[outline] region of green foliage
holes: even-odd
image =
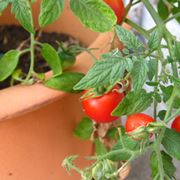
[[[42,44],[42,46],[41,53],[43,57],[47,62],[49,66],[50,66],[52,70],[54,75],[58,75],[62,74],[62,70],[61,61],[56,50],[50,45],[46,43]]]
[[[96,150],[96,155],[102,155],[108,152],[104,144],[98,139],[98,138],[94,140],[94,142]]]
[[[134,90],[137,91],[141,89],[142,89],[143,86],[146,80],[148,70],[147,61],[143,60],[145,59],[140,59],[139,61],[135,62],[131,73],[132,75],[132,81]]]
[[[162,177],[166,180],[171,179],[175,179],[174,175],[176,170],[175,166],[173,164],[172,159],[168,154],[163,151],[161,151],[161,156],[163,164],[164,177]],[[154,151],[151,155],[150,161],[150,165],[152,170],[152,174],[151,175],[153,179],[153,180],[160,179],[160,173],[158,167],[158,162],[159,164],[157,155]]]
[[[158,1],[158,7],[157,5],[158,12],[162,19],[164,19],[168,18],[169,15],[167,3],[166,5],[165,1],[161,0]]]
[[[133,33],[118,25],[115,26],[115,31],[120,41],[127,46],[127,48],[137,51],[141,49],[144,49],[144,47],[142,43]]]
[[[158,61],[154,59],[150,59],[148,63],[148,74],[147,72],[148,78],[151,82],[152,81],[156,73],[158,64]]]
[[[9,51],[5,54],[4,55],[0,60],[0,81],[2,81],[9,77],[13,72],[17,66],[17,65],[19,61],[20,53],[21,55],[20,51],[16,50],[11,50]]]
[[[33,25],[33,21],[32,12],[31,6],[29,1],[25,0],[13,0],[12,3],[12,8],[11,10],[14,15],[15,13],[15,16],[23,27],[28,31],[29,31],[29,32],[34,34],[35,33]]]
[[[85,26],[93,30],[98,32],[102,32],[111,31],[117,20],[115,15],[111,8],[105,3],[101,0],[70,0],[70,4],[71,8],[74,13],[81,21]]]
[[[74,135],[80,138],[81,139],[90,139],[91,135],[93,131],[93,124],[92,120],[86,117],[87,118],[83,118],[78,124],[74,131]]]
[[[146,91],[142,89],[143,90],[129,92],[121,102],[115,109],[112,113],[112,115],[119,116],[126,115],[130,115],[135,113],[139,113],[147,109],[151,104],[153,100],[152,97],[152,93],[147,93]]]
[[[121,53],[117,51],[113,51],[102,56],[102,60],[96,62],[93,66],[88,72],[84,78],[73,88],[77,90],[82,89],[87,89],[91,87],[98,87],[100,83],[101,85],[114,84],[120,80],[121,80],[123,76],[125,71],[129,66],[129,61],[125,61],[127,60],[123,58]]]
[[[162,29],[158,28],[156,29],[152,32],[148,41],[148,46],[151,52],[152,51],[156,50],[160,47],[162,36],[163,35],[161,30]]]
[[[84,74],[75,72],[64,72],[63,74],[52,77],[46,81],[45,81],[44,85],[51,88],[62,91],[63,91],[71,93],[75,93],[79,91],[74,91],[73,88],[75,84],[76,84],[83,78]]]
[[[41,8],[39,18],[39,23],[41,27],[47,26],[48,25],[52,23],[59,17],[62,12],[64,8],[64,0],[43,0],[41,4]]]
[[[164,137],[162,141],[162,143],[166,151],[172,156],[179,160],[180,160],[180,152],[179,154],[180,150],[180,133],[178,133],[173,130],[167,128],[165,132]]]
[[[0,14],[1,14],[3,10],[7,7],[10,1],[8,0],[0,0]]]

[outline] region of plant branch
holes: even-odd
[[[35,42],[34,44],[35,39],[34,38],[34,34],[31,33],[30,38],[31,36],[31,40],[30,53],[31,58],[30,59],[30,66],[29,71],[24,82],[24,84],[28,83],[28,81],[31,77],[32,74],[34,70],[34,62],[35,60],[34,57],[35,59],[34,54],[34,46]]]
[[[144,29],[140,26],[129,19],[127,17],[125,20],[125,24],[126,23],[132,27],[138,32],[148,39],[149,37],[149,33]]]

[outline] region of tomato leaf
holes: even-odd
[[[131,73],[132,77],[132,81],[134,90],[136,91],[140,89],[142,89],[143,86],[146,80],[148,69],[147,63],[146,60],[142,59],[139,61],[135,62]]]
[[[73,93],[75,93],[79,91],[74,91],[73,88],[75,84],[77,84],[84,75],[85,74],[73,72],[66,72],[58,76],[53,77],[47,80],[44,84],[46,86],[54,89],[63,91]]]
[[[9,77],[13,72],[17,66],[19,61],[20,53],[20,51],[16,50],[11,50],[9,51],[5,54],[4,55],[0,60],[0,81],[2,81]]]
[[[159,110],[158,117],[162,120],[164,120],[166,112],[168,111],[165,110],[161,110],[160,112]]]
[[[114,110],[112,113],[112,115],[116,116],[129,115],[136,113],[139,113],[145,110],[150,106],[153,101],[153,97],[152,99],[153,94],[151,93],[147,93],[145,90],[141,89],[143,90],[129,92],[121,102]]]
[[[174,165],[172,160],[173,160],[168,154],[163,151],[161,151],[161,157],[163,162],[164,178],[164,179],[168,179],[166,178],[169,177],[169,179],[174,178],[174,176],[176,169]],[[151,171],[151,175],[153,179],[160,179],[159,177],[158,160],[157,154],[154,151],[151,155],[150,160]]]
[[[61,61],[57,52],[50,44],[45,43],[43,44],[42,45],[41,53],[44,59],[45,59],[52,70],[54,75],[57,75],[62,74],[63,69],[62,71]]]
[[[39,18],[39,23],[41,27],[43,27],[49,25],[49,24],[54,22],[60,15],[62,12],[64,8],[64,0],[43,0],[41,4],[41,8]]]
[[[144,49],[144,47],[142,43],[133,33],[118,25],[115,26],[115,31],[118,37],[118,38],[127,48],[132,49],[137,51],[141,49]]]
[[[29,31],[29,32],[34,34],[35,33],[33,24],[32,11],[31,6],[29,1],[25,0],[13,0],[12,2],[12,6],[11,10],[14,15],[15,13],[15,16],[23,27],[28,31]]]
[[[10,1],[8,0],[0,0],[0,13],[2,13],[2,12],[8,5]]]
[[[162,143],[167,152],[174,157],[179,160],[180,160],[180,152],[179,154],[180,150],[180,133],[178,133],[171,129],[167,128],[166,129],[163,140],[162,139]]]
[[[159,48],[160,46],[161,41],[162,37],[162,33],[160,29],[158,28],[156,28],[151,34],[149,39],[148,42],[148,46],[151,52]]]
[[[70,4],[71,8],[74,13],[81,21],[85,26],[93,30],[98,32],[102,32],[111,31],[113,27],[116,23],[117,19],[113,11],[106,3],[101,0],[70,0]]]
[[[108,152],[105,146],[99,139],[95,139],[94,144],[95,142],[96,151],[96,155],[102,155],[107,153]]]
[[[82,119],[78,124],[74,131],[74,135],[80,138],[80,139],[87,140],[85,139],[90,139],[91,135],[93,131],[93,124],[92,120],[86,117]]]
[[[136,140],[133,140],[132,137],[131,137],[127,135],[124,135],[120,138],[122,138],[122,140],[118,140],[116,144],[112,147],[112,150],[116,150],[125,148],[126,149],[134,151],[136,151],[140,149],[140,142]],[[123,145],[122,143],[123,141]]]
[[[123,58],[120,52],[116,52],[114,51],[110,53],[108,53],[103,55],[102,60],[97,61],[93,66],[88,72],[84,78],[74,87],[75,90],[88,89],[88,88],[97,87],[100,85],[113,84],[120,80],[123,77],[126,67],[129,66],[127,61]]]
[[[163,97],[163,101],[166,102],[168,101],[171,96],[173,92],[173,88],[175,88],[171,85],[167,86],[160,85],[161,91],[162,89]],[[177,108],[176,109],[180,107],[180,98],[178,97],[174,100],[173,104],[173,108]],[[179,95],[179,92],[178,93]]]
[[[109,159],[113,161],[121,161],[119,160],[125,161],[129,159],[130,159],[130,158],[132,155],[132,153],[126,149],[120,149],[116,150],[113,150],[109,152],[104,155],[102,155],[98,158],[107,159]]]
[[[159,14],[164,21],[166,18],[168,18],[169,14],[168,10],[168,6],[166,4],[163,0],[159,0],[158,2],[157,9]]]
[[[154,59],[150,59],[147,65],[148,65],[148,74],[147,72],[148,78],[150,80],[151,82],[154,77],[157,70],[158,61]]]

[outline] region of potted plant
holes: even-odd
[[[176,168],[173,162],[173,158],[180,160],[180,83],[179,74],[180,52],[180,43],[175,35],[170,32],[166,25],[169,21],[175,20],[179,23],[180,11],[180,6],[179,1],[158,1],[157,11],[149,0],[140,0],[142,1],[130,0],[125,12],[138,3],[142,3],[149,13],[155,23],[154,27],[150,29],[145,29],[127,18],[123,19],[128,24],[145,39],[145,44],[136,36],[119,25],[115,25],[114,30],[117,36],[124,45],[123,51],[112,48],[111,51],[102,54],[99,61],[95,61],[94,65],[90,68],[86,75],[74,86],[74,90],[84,90],[83,94],[81,97],[82,106],[87,116],[79,124],[75,129],[74,134],[82,139],[90,139],[95,145],[96,154],[88,158],[90,165],[80,169],[73,161],[79,158],[76,154],[68,157],[63,161],[63,165],[68,171],[73,170],[79,173],[83,179],[93,179],[97,180],[104,179],[117,179],[121,178],[124,168],[128,167],[132,161],[148,151],[150,151],[149,163],[151,168],[151,178],[155,180],[175,179],[180,177],[175,177]],[[120,125],[117,117],[125,116],[125,126]],[[111,7],[119,7],[118,1],[107,1]],[[154,110],[153,115],[143,112],[150,107]],[[160,104],[164,105],[162,109],[157,108]],[[145,87],[151,88],[148,92]],[[169,53],[164,53],[164,50]]]
[[[0,91],[1,107],[0,119],[1,123],[0,127],[1,131],[1,149],[0,153],[2,158],[0,167],[1,171],[0,176],[6,179],[10,178],[11,176],[15,179],[71,179],[60,166],[59,162],[63,160],[66,155],[74,153],[83,155],[92,153],[92,144],[87,142],[83,143],[74,137],[72,133],[74,128],[83,115],[83,113],[78,100],[80,96],[68,94],[63,91],[69,92],[74,91],[72,88],[82,77],[82,73],[87,71],[92,64],[92,55],[98,59],[103,52],[108,51],[111,46],[109,43],[114,39],[111,31],[116,22],[116,16],[110,7],[102,1],[81,1],[71,0],[70,4],[64,0],[56,1],[38,1],[15,0],[13,1],[6,0],[0,2],[0,24],[19,24],[26,29],[29,34],[30,46],[25,47],[23,42],[20,46],[5,53],[0,60],[0,80],[1,82],[10,77],[12,78],[12,84],[19,81],[21,84],[4,89]],[[63,71],[61,59],[56,51],[51,45],[44,43],[44,44],[36,40],[36,27],[39,31],[39,24],[44,31],[51,32],[53,31],[66,33],[77,38],[90,48],[97,48],[93,53],[82,52],[76,58],[76,64],[71,68],[71,72],[67,71]],[[39,74],[34,71],[35,49],[38,45],[44,59],[49,65],[52,71],[43,74]],[[20,61],[20,57],[27,53],[30,54],[30,66],[27,74],[23,74],[16,68]],[[53,86],[53,88],[63,90],[59,91],[45,87],[47,86]],[[85,28],[82,24],[89,28],[94,30],[94,32]],[[75,173],[72,179],[80,177]],[[79,163],[82,166],[85,162],[80,160]],[[83,8],[83,14],[80,13],[85,4],[87,8]],[[83,22],[81,23],[74,14]],[[99,32],[108,32],[104,33],[99,35]],[[85,148],[80,148],[82,144]],[[89,11],[89,7],[93,8]],[[96,12],[97,16],[93,16]],[[61,15],[60,19],[57,18]]]

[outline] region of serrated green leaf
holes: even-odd
[[[0,0],[0,15],[2,13],[4,9],[8,6],[9,2],[9,0]]]
[[[156,73],[157,69],[158,61],[154,59],[151,59],[149,60],[147,66],[148,64],[148,74],[147,72],[148,78],[150,80],[151,82],[154,77]]]
[[[117,35],[119,40],[124,44],[125,44],[125,45],[128,49],[132,49],[138,51],[136,50],[144,49],[144,47],[142,43],[133,33],[118,25],[115,26],[115,31]]]
[[[166,112],[168,111],[165,110],[161,110],[160,112],[159,110],[158,117],[162,120],[164,120]]]
[[[54,77],[51,78],[44,83],[45,86],[58,90],[67,92],[74,93],[78,92],[79,91],[74,91],[73,88],[75,84],[76,84],[83,78],[84,74],[80,73],[72,72],[66,72],[58,76]]]
[[[169,15],[168,8],[167,4],[162,0],[159,0],[158,2],[157,9],[159,14],[164,21],[166,18],[168,18]]]
[[[112,113],[112,115],[116,116],[129,115],[136,113],[138,113],[142,112],[148,108],[151,104],[153,101],[153,97],[152,99],[153,94],[151,93],[147,93],[145,90],[141,89],[143,90],[129,92],[121,102]]]
[[[12,6],[11,11],[14,15],[15,14],[16,19],[18,19],[18,20],[23,27],[28,31],[29,31],[29,32],[34,34],[35,33],[33,24],[32,11],[30,3],[28,0],[13,0],[12,2]]]
[[[74,13],[81,21],[85,26],[93,30],[98,32],[102,32],[111,31],[113,27],[116,23],[117,19],[113,11],[106,3],[101,0],[71,0],[70,3],[71,8]]]
[[[96,62],[86,75],[74,88],[76,90],[86,89],[94,87],[99,87],[97,86],[101,85],[113,84],[120,80],[123,76],[126,68],[127,67],[127,63],[125,59],[124,60],[120,53],[108,53],[104,55],[103,56],[103,60],[100,60]]]
[[[166,151],[171,155],[177,159],[180,160],[180,133],[178,133],[171,129],[167,128],[166,129],[163,140],[162,139],[162,143]]]
[[[136,151],[140,149],[140,141],[135,140],[131,137],[127,135],[124,135],[120,138],[122,138],[122,141],[120,140],[117,141],[112,148],[112,150],[118,150],[124,148],[129,150]],[[123,145],[122,143],[123,141]]]
[[[119,160],[125,161],[129,159],[130,159],[130,158],[132,155],[132,153],[126,149],[120,149],[116,150],[113,150],[109,152],[104,155],[100,156],[100,158],[105,159],[109,159],[113,161],[121,161]]]
[[[78,124],[74,131],[74,135],[80,138],[80,139],[87,140],[85,139],[90,139],[91,135],[93,131],[93,124],[92,120],[86,117],[82,119]]]
[[[147,63],[146,60],[142,59],[142,60],[135,62],[131,73],[132,81],[134,90],[136,91],[140,89],[142,89],[143,86],[146,80],[148,69]]]
[[[180,4],[179,7],[175,7],[175,5],[172,10],[172,14],[175,15],[178,13],[179,13]],[[176,19],[180,24],[180,17],[178,17],[180,16],[176,17]]]
[[[109,180],[109,178],[107,178],[107,175],[112,174],[117,170],[116,166],[115,166],[114,162],[111,161],[107,159],[106,159],[104,160],[103,160],[99,162],[94,166],[96,167],[93,167],[92,172],[92,178],[90,179],[101,180]],[[111,179],[112,180],[119,180],[115,177],[114,177],[112,178]]]
[[[59,56],[57,52],[50,44],[45,43],[43,44],[42,45],[41,53],[44,59],[45,59],[52,70],[54,75],[57,75],[62,74],[62,70],[63,72],[62,68],[61,63]]]
[[[19,61],[20,53],[20,51],[16,50],[11,50],[6,53],[4,55],[0,60],[0,81],[2,81],[9,77],[13,72],[17,66]]]
[[[148,42],[148,46],[151,52],[159,48],[161,43],[162,35],[162,33],[160,29],[158,28],[156,28],[151,34],[149,39]]]
[[[105,146],[99,139],[95,139],[94,141],[96,150],[96,155],[102,155],[107,153],[108,152]]]
[[[67,172],[70,172],[71,169],[73,169],[71,168],[75,166],[74,161],[79,157],[77,155],[73,155],[73,156],[66,157],[63,161],[62,164],[62,166],[66,168]]]
[[[164,175],[164,179],[165,179],[169,180],[166,178],[169,177],[169,179],[172,179],[174,176],[176,169],[174,165],[173,164],[172,158],[166,153],[163,151],[161,151],[161,156],[163,163],[163,169]],[[157,155],[154,151],[151,155],[150,161],[151,171],[151,177],[154,179],[159,179],[159,172],[160,174],[158,167],[158,162],[159,164],[158,160]]]
[[[61,14],[64,8],[64,0],[43,0],[41,4],[41,8],[39,18],[39,23],[41,27],[43,27],[49,25],[49,24],[54,22]]]

